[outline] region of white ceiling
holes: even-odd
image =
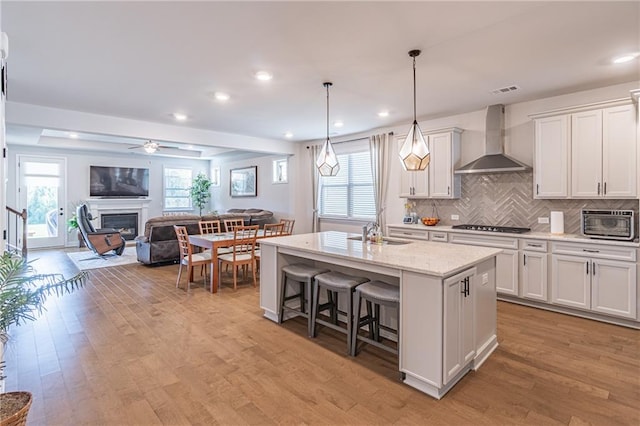
[[[609,85],[640,80],[639,61],[613,66],[612,57],[629,52],[640,52],[640,1],[509,2],[266,2],[119,2],[3,1],[1,5],[2,30],[9,35],[7,130],[9,143],[21,143],[40,136],[42,129],[36,122],[25,127],[11,122],[12,104],[28,104],[116,117],[225,134],[243,135],[285,142],[284,131],[292,131],[294,141],[320,139],[326,135],[326,94],[322,82],[331,80],[331,121],[344,120],[344,127],[331,130],[332,134],[344,135],[411,121],[413,113],[410,48],[423,50],[417,61],[417,110],[419,119],[477,110],[494,103],[507,104]],[[113,130],[100,133],[131,138],[101,141],[130,144],[157,136]],[[216,151],[215,137],[192,150],[214,153],[233,151],[232,145]],[[53,128],[47,121],[49,144],[66,136],[60,130],[84,130],[65,127]],[[273,73],[274,79],[267,83],[254,80],[254,72],[265,69]],[[210,97],[216,91],[228,92],[232,99],[223,105]],[[500,95],[491,94],[492,90],[517,84],[519,91]],[[187,123],[176,123],[170,114],[181,111],[189,116]],[[171,147],[183,148],[179,137],[173,136]],[[376,116],[381,109],[390,111],[386,119]],[[237,150],[251,149],[238,141]],[[84,139],[101,139],[91,134]]]

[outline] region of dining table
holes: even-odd
[[[212,293],[216,293],[219,285],[218,278],[218,273],[217,269],[218,265],[218,249],[233,246],[234,242],[234,232],[222,232],[224,233],[206,234],[197,234],[189,235],[189,243],[194,246],[211,250],[210,283],[210,288]],[[263,229],[259,229],[257,233],[257,239],[263,238],[265,237]]]

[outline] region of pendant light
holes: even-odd
[[[321,176],[336,176],[338,173],[340,168],[338,162],[337,157],[329,138],[329,87],[333,84],[330,82],[322,83],[326,89],[327,95],[327,133],[326,140],[316,161],[317,168]]]
[[[419,50],[412,50],[408,53],[413,59],[413,85],[414,107],[414,120],[405,140],[400,149],[399,154],[404,169],[408,171],[421,171],[426,169],[430,161],[430,153],[419,126],[416,119],[416,73],[415,58],[422,52]]]

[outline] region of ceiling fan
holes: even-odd
[[[154,153],[161,148],[168,148],[170,147],[163,146],[156,142],[154,142],[150,140],[148,140],[141,146],[136,146],[127,148],[130,149],[135,149],[142,148],[144,149],[146,153],[150,154]]]

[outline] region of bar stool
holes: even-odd
[[[397,355],[399,344],[399,331],[380,325],[380,305],[396,308],[397,312],[396,318],[399,330],[399,287],[380,281],[371,281],[358,286],[355,291],[354,322],[354,329],[352,334],[351,349],[351,355],[356,357],[358,350],[358,340],[360,340]],[[397,335],[398,345],[396,348],[384,345],[380,341],[380,327]],[[358,333],[359,329],[365,325],[369,325],[369,338]],[[361,318],[361,301],[366,300],[367,310],[367,315]]]
[[[279,301],[280,308],[278,322],[282,324],[285,310],[295,312],[308,319],[308,334],[311,338],[311,299],[312,293],[311,289],[314,277],[319,274],[330,271],[325,268],[320,268],[300,263],[298,264],[293,264],[282,267],[282,284]],[[286,294],[287,288],[287,284],[289,280],[299,283],[299,289],[297,293],[287,296]],[[299,298],[300,302],[299,308],[286,306],[286,301]]]
[[[351,353],[351,335],[353,327],[353,299],[354,289],[363,283],[370,281],[366,278],[352,276],[337,272],[332,271],[317,275],[315,278],[315,285],[313,289],[313,299],[311,325],[311,337],[316,337],[316,324],[320,324],[333,329],[347,334],[347,353]],[[338,325],[338,294],[343,294],[347,296],[346,329]],[[327,290],[328,300],[325,304],[320,304],[319,297],[321,287]],[[318,313],[329,310],[331,322],[318,318]]]

